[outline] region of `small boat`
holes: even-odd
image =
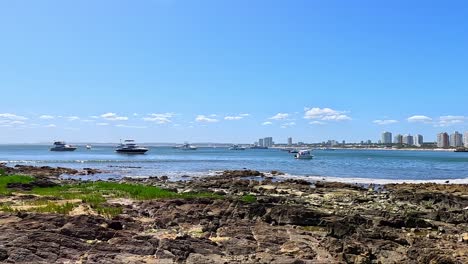
[[[87,144],[89,145],[86,145],[86,149],[90,150],[92,148],[91,145]]]
[[[137,146],[134,140],[124,140],[124,142],[119,145],[116,150],[117,153],[132,154],[145,154],[149,149],[145,147]]]
[[[229,150],[245,150],[245,148],[238,145],[231,145],[233,146],[229,147]]]
[[[56,141],[52,144],[54,144],[54,146],[50,148],[50,151],[73,151],[77,149],[78,148],[71,145],[66,144],[64,141]]]
[[[186,143],[182,145],[175,148],[177,148],[183,150],[197,150],[197,147],[189,144],[187,143]]]
[[[296,153],[294,157],[297,159],[311,159],[313,158],[313,154],[312,156],[309,150],[300,150],[300,152],[299,150],[297,154]]]
[[[299,150],[295,149],[290,149],[292,150],[287,151],[292,154],[296,154],[299,153]]]
[[[456,152],[468,152],[468,148],[462,147],[458,147],[460,148],[457,148],[453,151]]]

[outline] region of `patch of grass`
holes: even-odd
[[[5,170],[4,169],[0,169],[0,176],[5,176],[6,174]]]
[[[4,205],[0,207],[0,211],[7,212],[13,212],[26,211],[30,212],[49,213],[68,214],[72,209],[78,205],[76,203],[72,203],[58,204],[51,202],[49,202],[43,206],[31,207],[27,209],[18,209],[11,206]]]
[[[75,207],[79,204],[72,200],[80,200],[101,215],[111,218],[122,213],[122,207],[110,206],[105,203],[109,198],[128,198],[140,200],[180,198],[184,199],[203,198],[208,198],[217,199],[222,198],[222,196],[207,192],[199,193],[179,193],[157,187],[138,184],[124,184],[108,182],[86,182],[77,184],[68,184],[59,186],[47,187],[34,187],[29,193],[41,196],[28,204],[33,206],[23,210],[35,212],[68,214]],[[0,194],[8,194],[12,192],[5,187],[9,183],[26,183],[33,182],[34,178],[27,176],[0,176]],[[5,204],[0,205],[0,210],[6,212],[13,212],[19,210]],[[64,204],[56,203],[61,200],[71,200]]]
[[[92,208],[99,214],[103,216],[108,218],[112,218],[116,216],[121,214],[123,210],[122,207],[110,207],[99,205]]]
[[[20,175],[1,175],[0,178],[0,195],[6,195],[11,194],[11,190],[10,190],[5,186],[10,183],[23,183],[23,184],[32,182],[34,179],[33,177]]]
[[[256,196],[252,195],[243,195],[240,200],[247,203],[253,203],[257,201],[257,200]]]
[[[160,188],[159,187],[136,184],[124,184],[108,182],[87,182],[74,185],[68,185],[40,188],[34,188],[32,192],[39,195],[48,196],[60,197],[64,199],[83,199],[84,202],[99,204],[107,200],[103,197],[126,198],[130,198],[140,200],[160,199],[169,198],[220,198],[221,196],[211,193],[178,193]]]

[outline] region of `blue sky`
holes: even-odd
[[[209,141],[214,142],[253,142],[257,137],[273,136],[276,142],[285,142],[288,135],[297,140],[312,142],[330,139],[354,141],[379,139],[382,131],[387,130],[396,133],[420,133],[432,141],[438,131],[468,130],[468,114],[466,104],[468,97],[468,37],[466,33],[468,4],[464,1],[286,1],[274,0],[198,1],[162,0],[140,1],[0,1],[0,143],[17,142],[41,142],[55,140],[109,142],[128,137],[147,142]]]

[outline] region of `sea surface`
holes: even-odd
[[[47,145],[0,145],[0,162],[5,162],[12,166],[17,164],[41,166],[58,166],[76,168],[83,168],[88,167],[102,169],[105,173],[89,177],[89,179],[132,177],[160,176],[165,175],[177,180],[210,175],[223,170],[248,168],[265,172],[276,170],[286,173],[283,177],[298,177],[313,180],[327,180],[363,183],[415,182],[425,181],[442,182],[448,181],[455,183],[468,183],[468,153],[428,151],[370,150],[313,150],[314,160],[295,160],[292,154],[276,149],[259,150],[261,149],[231,150],[224,148],[200,148],[196,150],[182,150],[169,147],[149,147],[150,151],[143,155],[128,155],[115,153],[113,146],[95,146],[89,151],[83,145],[73,152],[50,152]]]

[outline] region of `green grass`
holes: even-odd
[[[7,188],[7,184],[12,183],[29,183],[33,181],[35,179],[34,178],[29,176],[15,175],[1,175],[0,178],[0,195],[6,195],[11,194],[12,191]]]
[[[178,193],[157,187],[138,184],[124,184],[108,182],[85,182],[87,183],[40,188],[33,188],[32,193],[39,195],[58,197],[65,199],[81,199],[85,202],[99,204],[105,201],[105,197],[122,198],[130,198],[138,200],[142,200],[176,198],[182,198],[186,199],[195,198],[218,198],[222,197],[213,193]]]
[[[256,196],[252,195],[244,195],[241,197],[241,201],[248,203],[253,203],[257,201],[257,200]]]
[[[68,202],[64,204],[58,204],[53,201],[57,199],[68,200],[80,200],[101,215],[111,218],[122,213],[123,209],[118,206],[109,206],[106,201],[112,198],[129,198],[137,200],[164,199],[182,198],[180,199],[208,198],[217,199],[222,198],[222,196],[207,192],[197,193],[179,193],[167,190],[157,187],[138,184],[124,184],[108,182],[86,182],[77,184],[68,184],[59,186],[47,187],[35,187],[29,192],[25,191],[23,192],[42,196],[37,200],[32,201],[27,204],[34,206],[26,210],[31,211],[45,213],[54,213],[67,214],[80,203]],[[34,177],[14,175],[9,176],[0,176],[0,194],[11,194],[12,191],[6,187],[8,183],[29,183],[34,181]],[[0,211],[9,212],[19,211],[7,204],[0,204]],[[252,200],[252,198],[247,197],[246,201]],[[253,197],[254,201],[257,199]]]

